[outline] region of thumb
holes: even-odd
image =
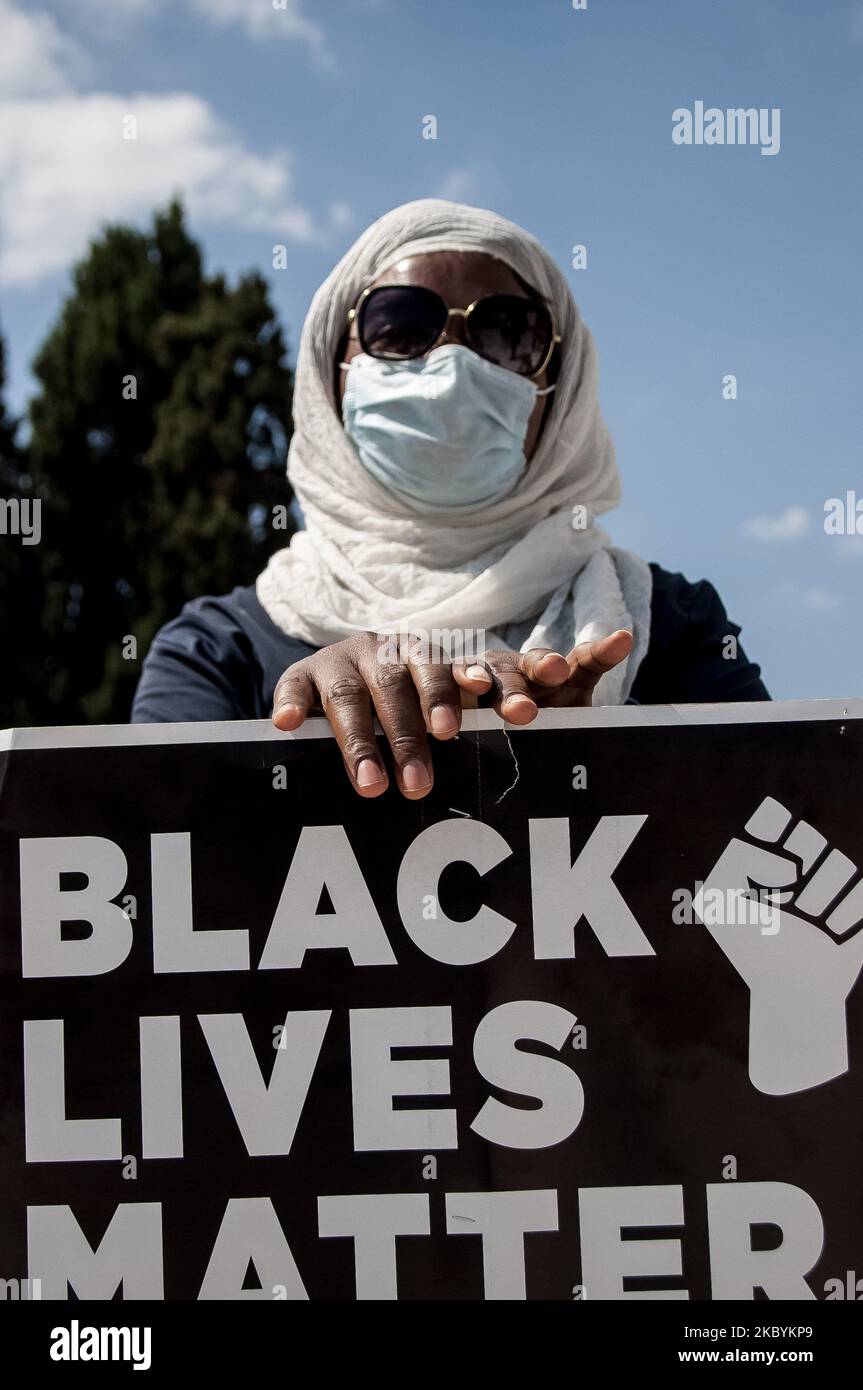
[[[749,887],[750,881],[756,886],[776,888],[787,887],[795,882],[798,871],[796,861],[744,840],[733,838],[711,871],[705,875],[705,884],[745,890]]]
[[[569,652],[566,659],[574,676],[582,675],[595,685],[601,676],[624,660],[631,652],[634,640],[632,632],[620,628],[607,637],[593,641],[579,643]]]

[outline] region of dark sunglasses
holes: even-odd
[[[436,344],[446,329],[450,315],[461,315],[464,320],[465,341],[478,355],[495,364],[527,377],[538,377],[545,369],[560,338],[554,331],[553,321],[547,308],[533,299],[510,294],[496,293],[477,299],[465,309],[450,308],[436,292],[422,286],[388,285],[366,289],[348,316],[349,324],[356,321],[361,349],[369,356],[391,360],[410,360],[423,356]]]

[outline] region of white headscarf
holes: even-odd
[[[651,577],[647,563],[628,552],[616,550],[592,518],[617,504],[621,492],[613,445],[598,406],[596,348],[561,272],[535,237],[493,212],[431,198],[409,203],[382,216],[356,241],[315,294],[302,333],[295,380],[294,425],[287,471],[306,524],[271,560],[255,585],[260,603],[279,628],[313,646],[324,646],[365,630],[388,633],[410,630],[463,629],[486,632],[486,645],[523,650],[545,645],[566,654],[574,644],[624,628],[634,631],[633,654],[598,682],[595,704],[624,703],[649,640]],[[475,515],[419,514],[368,475],[343,427],[334,389],[337,350],[361,291],[395,262],[412,255],[443,250],[483,252],[504,262],[548,301],[561,343],[560,371],[537,449],[513,493]],[[573,525],[575,506],[587,508],[587,528]]]

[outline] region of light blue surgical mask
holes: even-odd
[[[539,394],[533,381],[488,361],[463,345],[449,344],[433,350],[428,356],[407,361],[388,361],[361,354],[342,366],[348,373],[343,404],[344,429],[356,447],[362,465],[382,486],[418,510],[461,512],[477,510],[503,499],[513,490],[526,469],[524,445],[528,421]]]

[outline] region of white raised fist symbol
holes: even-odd
[[[697,914],[750,989],[749,1075],[753,1085],[766,1094],[781,1095],[810,1088],[842,1074],[848,1069],[846,1001],[863,964],[863,923],[863,879],[857,877],[857,866],[838,850],[829,848],[824,837],[804,820],[792,825],[792,814],[774,798],[765,798],[744,828],[750,839],[732,838],[692,901]],[[740,922],[741,912],[710,910],[717,901],[733,904],[754,893],[769,901],[768,914]]]

